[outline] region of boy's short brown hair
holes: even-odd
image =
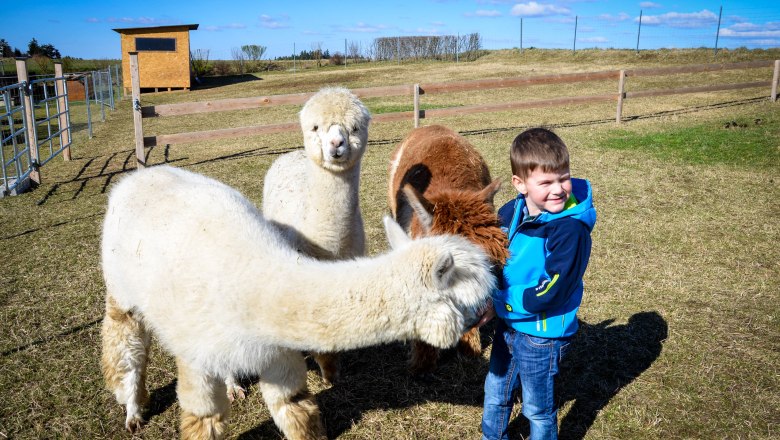
[[[554,172],[569,168],[569,154],[566,145],[556,134],[549,130],[542,128],[532,128],[521,133],[514,139],[510,151],[510,157],[512,173],[524,180],[536,169],[540,167],[543,172]]]

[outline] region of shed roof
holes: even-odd
[[[166,32],[174,30],[180,30],[185,27],[188,30],[197,30],[199,25],[200,24],[183,24],[181,25],[175,25],[157,26],[145,27],[123,28],[119,28],[112,30],[121,34],[130,31],[144,31],[152,33],[155,32]]]

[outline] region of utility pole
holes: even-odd
[[[573,53],[576,52],[576,42],[577,32],[578,16],[575,16],[575,21],[574,38],[573,49]]]
[[[521,16],[520,23],[520,53],[524,52],[523,51],[523,19]]]
[[[719,13],[718,24],[716,34],[715,46],[714,51],[714,56],[717,56],[718,46],[719,31],[721,24],[722,10],[722,6],[721,4]]]
[[[640,9],[639,24],[637,39],[636,52],[638,55],[639,53],[639,44],[641,32],[642,19],[642,15],[643,11],[641,10]]]

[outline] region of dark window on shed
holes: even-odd
[[[136,37],[135,42],[137,51],[176,51],[176,38],[148,38]]]

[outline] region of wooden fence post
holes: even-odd
[[[130,52],[130,63],[132,94],[132,100],[134,127],[135,145],[137,168],[145,168],[144,140],[142,122],[142,118],[140,96],[140,84],[138,58],[138,52]]]
[[[63,68],[62,63],[58,62],[54,64],[55,72],[55,93],[57,96],[57,105],[59,114],[58,121],[58,127],[60,131],[60,146],[66,146],[62,152],[64,161],[71,161],[71,154],[70,145],[71,141],[70,136],[70,129],[68,126],[68,116],[66,113],[67,103],[66,86],[65,79],[63,76]]]
[[[616,114],[616,123],[621,123],[622,118],[622,114],[623,102],[625,95],[625,79],[626,77],[625,70],[620,70],[619,77],[618,96],[618,100]]]
[[[414,84],[414,97],[413,101],[414,111],[414,128],[418,128],[419,126],[420,115],[419,102],[420,88],[419,83]]]
[[[771,98],[773,102],[777,102],[777,96],[778,80],[780,80],[780,60],[775,60],[774,65],[774,70],[772,83],[771,94]]]
[[[36,131],[36,121],[32,98],[32,88],[29,84],[29,78],[26,63],[26,57],[21,57],[16,59],[17,76],[20,83],[25,82],[24,92],[21,97],[25,111],[26,125],[28,140],[27,145],[29,150],[31,163],[30,165],[31,169],[30,178],[35,185],[41,185],[40,164]]]

